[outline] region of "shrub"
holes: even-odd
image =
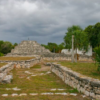
[[[98,69],[97,69],[100,73],[100,45],[98,48],[97,46],[94,50],[95,54],[95,59],[98,64]]]
[[[4,54],[0,52],[0,56],[4,56]]]

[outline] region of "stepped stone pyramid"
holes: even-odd
[[[40,55],[45,53],[49,53],[51,52],[47,49],[46,49],[35,41],[31,41],[27,40],[29,41],[22,41],[19,45],[18,43],[18,47],[17,45],[14,49],[12,49],[11,53],[8,53],[7,56],[15,56],[19,55],[20,56],[33,55]]]

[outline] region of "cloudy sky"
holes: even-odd
[[[9,41],[13,43],[18,42],[16,43],[20,43],[23,40],[28,40],[28,39],[37,41],[37,42],[42,44],[46,44],[49,42],[54,42],[59,44],[59,43],[63,42],[63,38],[66,32],[67,32],[67,28],[73,25],[80,25],[83,29],[89,25],[92,25],[98,22],[100,22],[100,0],[0,0],[0,40]]]

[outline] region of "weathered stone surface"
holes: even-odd
[[[0,82],[2,82],[2,79],[8,74],[4,73],[0,73]]]
[[[94,98],[96,98],[95,93],[91,92],[90,91],[90,96]]]
[[[99,100],[100,100],[100,95],[96,95],[96,99]]]
[[[60,60],[64,60],[71,61],[71,55],[70,54],[66,54],[56,53],[44,53],[43,55],[42,53],[42,58],[45,60],[55,60],[59,61]],[[81,55],[79,57],[79,61],[93,61],[92,58],[93,57]]]
[[[7,75],[2,81],[2,83],[11,83],[11,81],[13,78],[13,76],[11,75]]]
[[[44,65],[48,66],[51,66],[51,63],[49,62]]]
[[[0,73],[7,72],[8,72],[13,69],[12,65],[14,64],[10,62],[11,63],[7,63],[9,64],[3,66],[3,67],[0,68]],[[4,63],[6,63],[5,61]]]
[[[67,84],[74,88],[75,88],[80,92],[86,95],[87,96],[92,97],[90,98],[95,99],[100,100],[100,80],[94,79],[80,74],[75,72],[70,69],[66,68],[63,66],[59,65],[55,63],[52,63],[51,67],[51,71],[53,72],[58,76]]]
[[[16,48],[12,50],[11,53],[7,54],[7,56],[21,56],[34,55],[40,55],[44,53],[49,53],[51,52],[47,49],[46,49],[35,41],[22,41],[19,45],[15,47]]]

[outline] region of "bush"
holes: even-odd
[[[95,59],[98,64],[98,69],[97,69],[100,73],[100,45],[98,48],[97,46],[94,50],[95,54]]]
[[[0,52],[0,56],[4,56],[4,54]]]

